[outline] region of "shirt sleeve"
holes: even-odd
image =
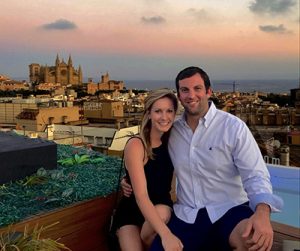
[[[256,206],[260,203],[264,203],[269,205],[272,212],[280,212],[283,206],[283,202],[281,198],[273,194],[272,187],[270,180],[270,175],[262,156],[259,148],[251,132],[244,122],[240,121],[240,123],[237,127],[235,148],[233,152],[233,157],[235,165],[239,172],[242,180],[243,185],[249,199],[252,210],[255,211]]]

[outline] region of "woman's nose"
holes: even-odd
[[[166,119],[167,118],[167,114],[168,113],[164,112],[162,114],[162,119]]]

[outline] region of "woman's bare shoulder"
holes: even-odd
[[[125,152],[131,151],[130,152],[134,151],[134,152],[138,151],[136,152],[142,152],[143,154],[144,150],[144,146],[142,141],[141,138],[137,137],[133,137],[129,139],[126,144],[125,148]]]

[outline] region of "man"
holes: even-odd
[[[197,67],[188,67],[180,72],[176,79],[176,86],[179,99],[185,110],[181,118],[176,121],[171,132],[169,143],[169,150],[177,179],[177,200],[174,206],[174,212],[168,225],[171,231],[180,238],[184,246],[184,250],[192,251],[203,250],[254,250],[267,251],[271,250],[273,239],[273,232],[270,220],[270,211],[280,211],[282,207],[282,200],[273,194],[269,174],[256,142],[245,123],[231,114],[218,110],[209,99],[212,93],[209,77],[203,70]],[[152,244],[151,251],[163,250],[158,236]]]

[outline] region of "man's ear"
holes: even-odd
[[[208,98],[211,97],[212,93],[212,90],[210,86],[209,88],[208,88],[206,93],[207,93]]]

